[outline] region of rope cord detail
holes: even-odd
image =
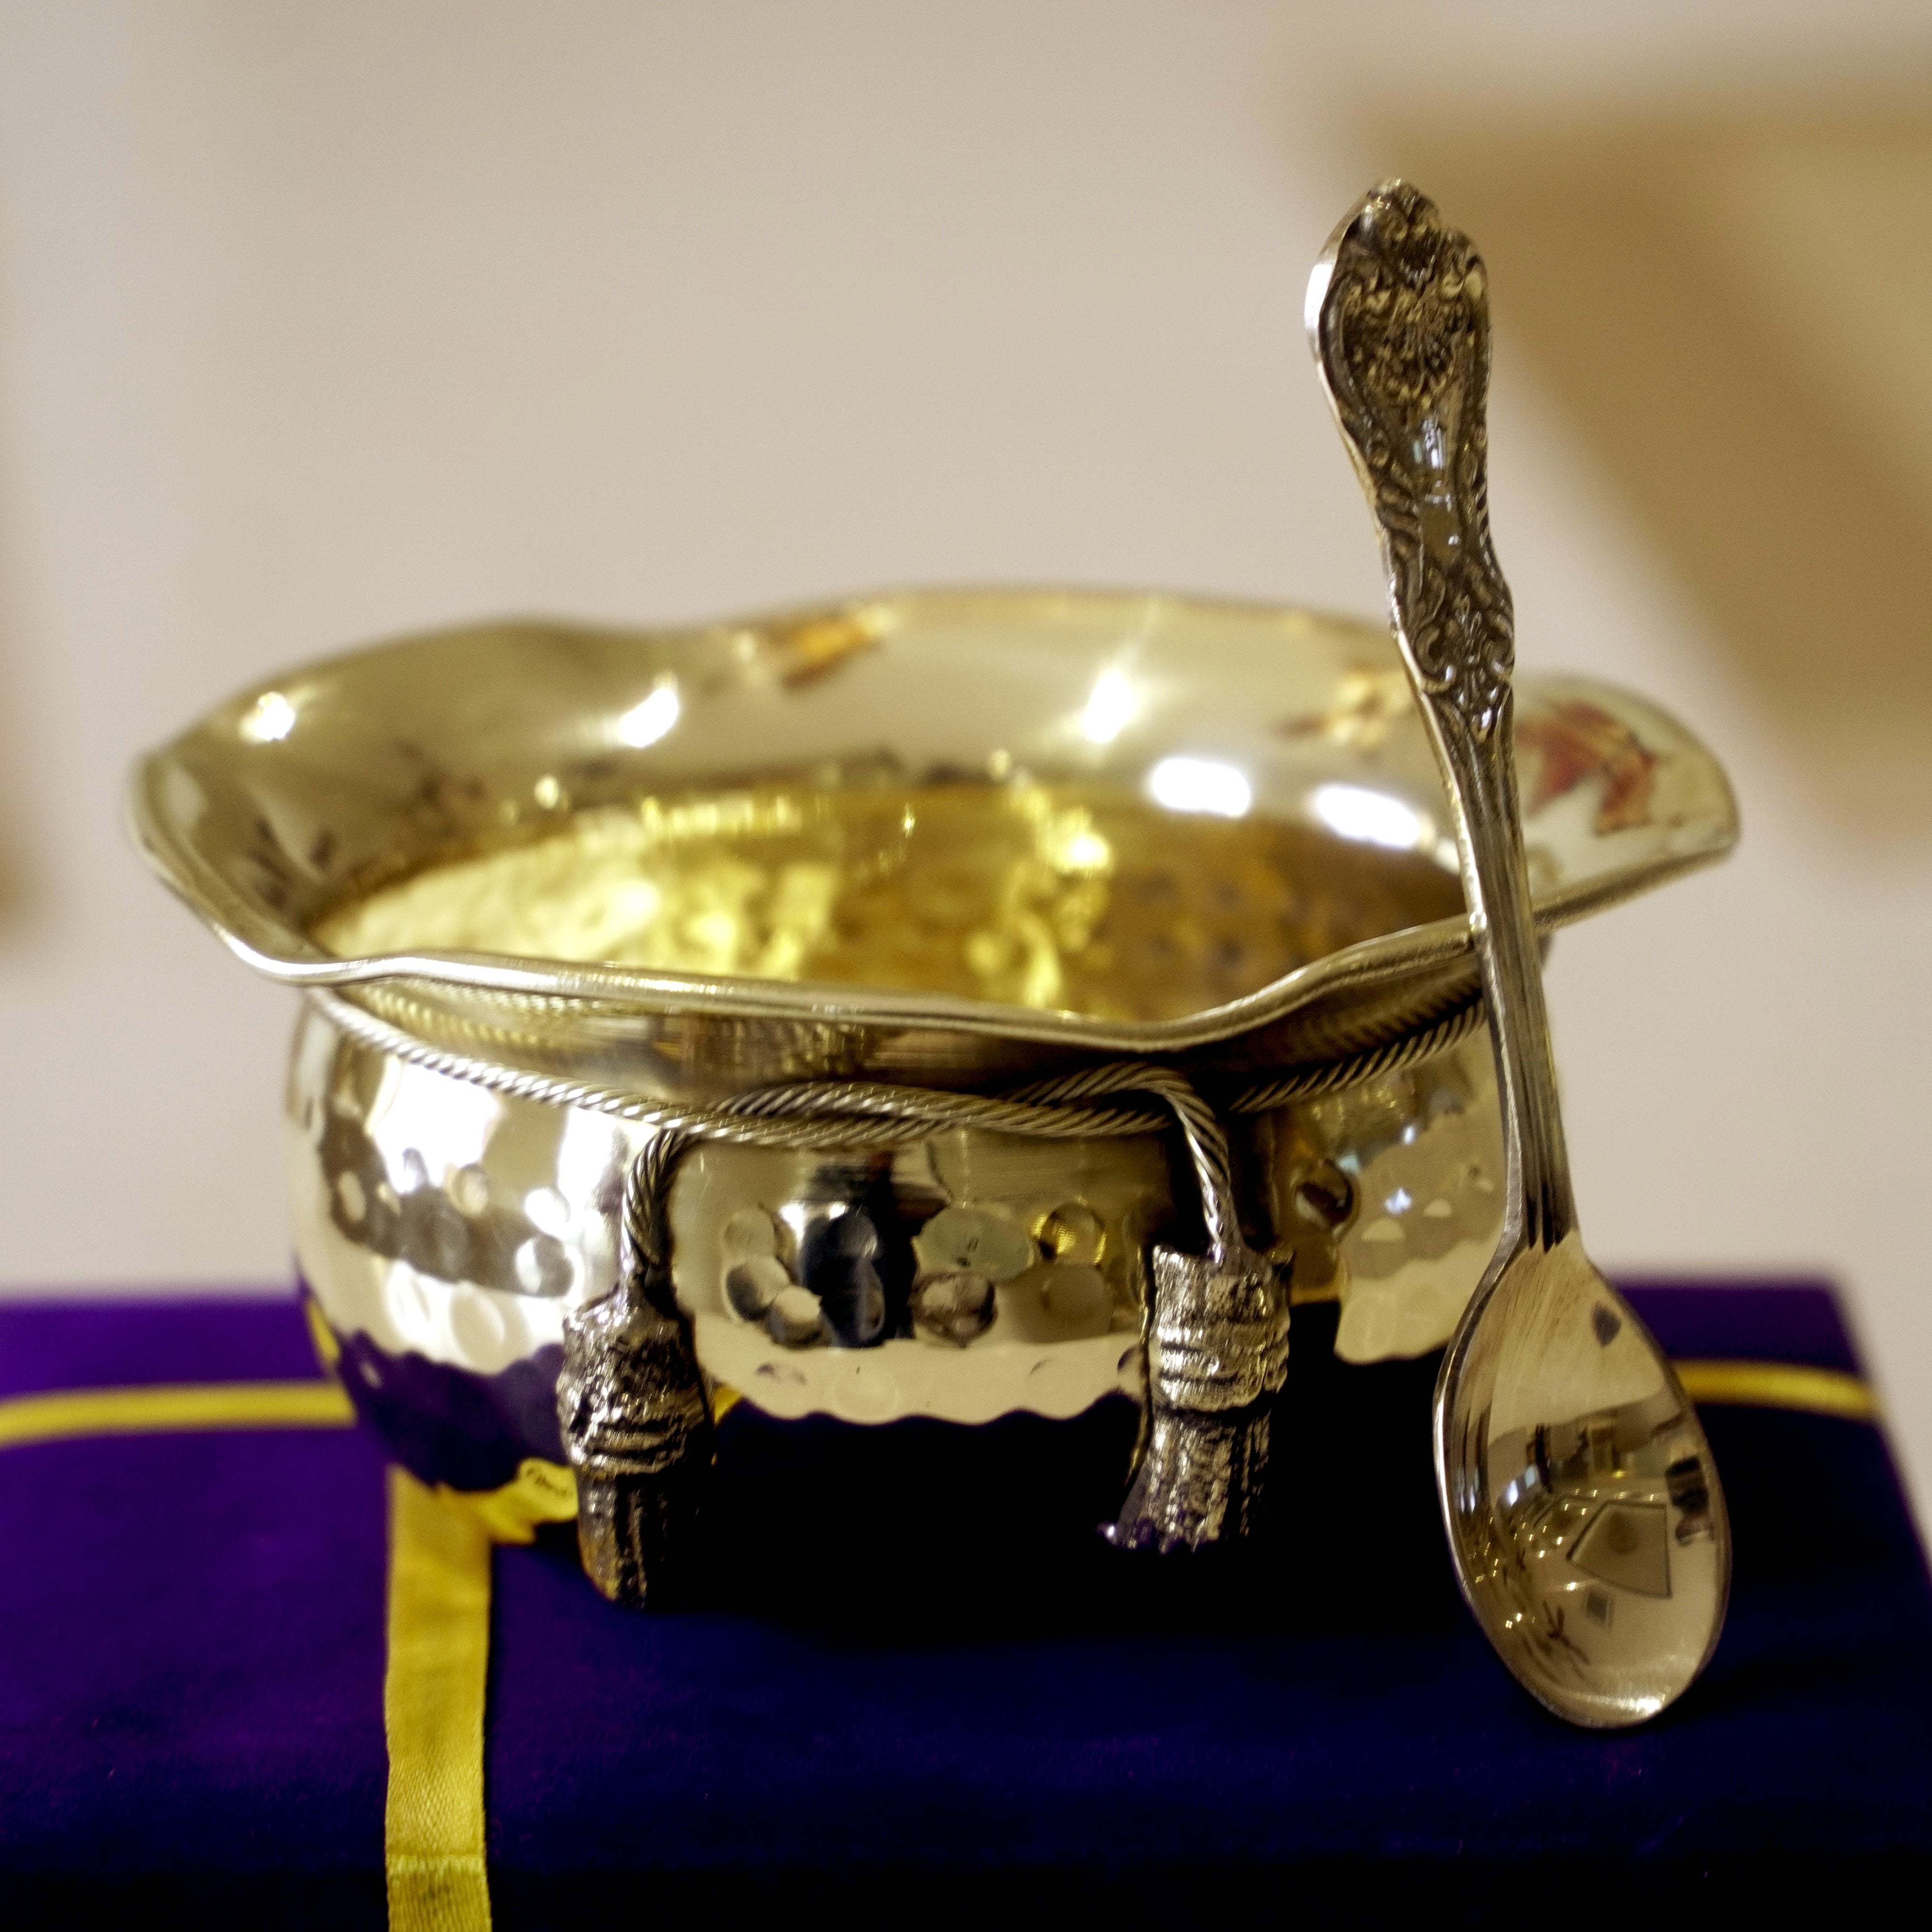
[[[908,1130],[894,1139],[912,1140],[936,1127],[973,1127],[1050,1138],[1104,1138],[1156,1130],[1165,1124],[1166,1108],[1157,1101],[1078,1111],[1056,1106],[1081,1094],[1120,1093],[1120,1086],[1084,1087],[1088,1078],[1132,1066],[1177,1081],[1180,1078],[1148,1063],[1124,1061],[1022,1087],[1000,1097],[854,1082],[804,1082],[758,1090],[766,1096],[812,1096],[811,1106],[775,1098],[752,1108],[746,1095],[724,1108],[683,1106],[619,1089],[558,1078],[433,1046],[332,990],[317,987],[308,995],[339,1030],[375,1050],[512,1097],[589,1109],[664,1132],[682,1129],[746,1145],[808,1148],[826,1144],[796,1118],[813,1112],[840,1119],[864,1115],[904,1120]],[[1236,1116],[1258,1114],[1397,1071],[1461,1042],[1480,1022],[1484,1008],[1478,993],[1417,1031],[1341,1058],[1312,1064],[1232,1090],[1221,1100],[1222,1111]]]
[[[1107,1138],[1159,1132],[1178,1124],[1197,1180],[1209,1254],[1219,1258],[1239,1247],[1227,1136],[1215,1111],[1183,1075],[1148,1062],[1122,1060],[1030,1083],[996,1096],[846,1080],[808,1080],[754,1089],[710,1107],[688,1106],[520,1069],[432,1046],[338,994],[319,989],[310,995],[338,1030],[378,1052],[515,1098],[596,1111],[655,1131],[633,1163],[623,1209],[626,1260],[620,1279],[664,1278],[670,1263],[668,1200],[680,1159],[699,1141],[796,1150],[904,1146],[943,1130],[972,1129],[1048,1139]],[[1347,1058],[1297,1069],[1232,1090],[1222,1102],[1228,1114],[1252,1116],[1390,1072],[1456,1045],[1473,1030],[1483,1011],[1479,994],[1421,1030]]]

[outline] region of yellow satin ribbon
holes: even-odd
[[[348,1426],[356,1418],[341,1386],[332,1382],[310,1380],[153,1385],[63,1390],[0,1398],[0,1448],[110,1435],[250,1429]]]
[[[1684,1359],[1673,1363],[1686,1394],[1695,1405],[1764,1406],[1860,1420],[1875,1420],[1880,1412],[1874,1390],[1861,1378],[1849,1372],[1796,1364],[1762,1361]]]
[[[497,1543],[529,1544],[538,1523],[568,1520],[576,1512],[574,1483],[568,1468],[531,1458],[504,1488],[476,1494],[426,1485],[398,1467],[390,1473],[391,1531],[384,1707],[390,1773],[385,1806],[388,1921],[394,1932],[488,1932],[491,1923],[485,1852],[484,1731],[494,1548]],[[303,1380],[160,1385],[59,1391],[0,1398],[0,1448],[138,1432],[349,1426],[354,1411],[336,1382]],[[1864,1421],[1876,1418],[1878,1406],[1869,1384],[1850,1373],[1780,1363],[1687,1359],[1676,1364],[1686,1392],[1696,1403],[1766,1406]],[[720,1390],[719,1414],[736,1399],[736,1391]]]
[[[392,1932],[488,1932],[491,1922],[485,1858],[484,1730],[494,1545],[532,1541],[538,1522],[568,1520],[576,1514],[575,1484],[567,1468],[530,1458],[510,1484],[495,1491],[472,1494],[427,1486],[398,1466],[391,1468],[391,1540],[385,1714],[390,1768],[386,1806],[387,1889]]]
[[[491,1923],[484,1856],[483,1733],[492,1565],[490,1533],[482,1517],[394,1466],[390,1470],[390,1551],[384,1708],[388,1761],[385,1826],[389,1926],[398,1932],[478,1932]]]

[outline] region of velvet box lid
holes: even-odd
[[[1738,1564],[1730,1624],[1708,1676],[1680,1708],[1638,1734],[1569,1732],[1504,1683],[1455,1600],[1421,1450],[1433,1360],[1352,1372],[1348,1402],[1333,1400],[1326,1351],[1298,1343],[1292,1426],[1322,1443],[1258,1548],[1124,1576],[1113,1552],[1046,1523],[989,1567],[908,1527],[891,1548],[864,1545],[841,1522],[838,1434],[776,1462],[755,1430],[721,1434],[721,1534],[707,1601],[640,1620],[589,1590],[565,1532],[495,1551],[482,1749],[489,1900],[500,1926],[580,1923],[580,1915],[835,1903],[943,1923],[1088,1908],[1124,1923],[1288,1915],[1332,1891],[1358,1908],[1408,1900],[1452,1922],[1480,1922],[1532,1877],[1585,1922],[1630,1912],[1670,1924],[1708,1894],[1764,1891],[1788,1906],[1804,1889],[1932,1857],[1932,1587],[1881,1432],[1858,1414],[1856,1364],[1828,1291],[1789,1285],[1639,1289],[1632,1298],[1667,1348],[1700,1363],[1788,1363],[1822,1376],[1748,1375],[1704,1415],[1732,1497]],[[292,1302],[152,1302],[0,1308],[0,1919],[63,1925],[104,1906],[214,1924],[379,1925],[397,1860],[397,1794],[385,1731],[386,1473],[368,1437],[340,1426]],[[153,1414],[108,1435],[58,1435],[54,1391],[145,1390]],[[227,1388],[234,1421],[284,1403],[281,1425],[181,1430],[154,1406],[180,1384]],[[1352,1520],[1342,1470],[1370,1462],[1398,1490],[1400,1520]],[[1328,1588],[1338,1550],[1373,1582],[1368,1617]],[[908,1458],[925,1481],[944,1479],[944,1448]],[[999,1453],[1028,1453],[1022,1426]]]

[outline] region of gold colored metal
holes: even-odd
[[[1345,843],[1322,829],[1276,819],[1176,813],[1115,789],[1024,782],[911,786],[876,783],[848,791],[772,787],[586,811],[535,840],[439,864],[340,909],[318,925],[316,937],[342,957],[425,950],[512,952],[566,962],[941,994],[1130,1023],[1175,1020],[1246,997],[1324,956],[1456,910],[1456,884],[1432,854]]]
[[[1402,666],[1378,627],[1292,610],[1133,592],[903,592],[838,608],[674,632],[623,632],[529,623],[472,627],[344,655],[244,692],[142,764],[130,802],[136,836],[158,871],[248,964],[289,985],[335,987],[426,1039],[547,1072],[712,1097],[771,1079],[823,1073],[958,1086],[1105,1056],[1183,1056],[1191,1069],[1232,1073],[1308,1063],[1394,1038],[1466,1001],[1477,986],[1466,919],[1447,898],[1449,815],[1420,718],[1388,709],[1387,679]],[[1192,860],[1220,853],[1214,871],[1152,864],[1179,892],[1174,962],[1102,967],[1093,944],[1028,950],[1034,920],[1077,929],[1086,904],[1076,878],[993,910],[964,970],[892,972],[835,944],[794,962],[728,934],[722,956],[800,976],[544,956],[522,950],[528,934],[426,924],[422,944],[358,926],[358,904],[458,857],[496,853],[503,867],[586,814],[602,828],[658,810],[659,855],[732,800],[770,812],[808,794],[840,800],[785,863],[815,864],[825,842],[890,833],[893,801],[916,812],[908,850],[922,865],[983,813],[1002,838],[1017,838],[1030,800],[1132,830],[1151,805]],[[1595,683],[1550,680],[1523,700],[1556,786],[1534,824],[1539,920],[1553,928],[1724,855],[1736,838],[1735,810],[1720,772],[1696,740],[1645,701]],[[1606,828],[1593,820],[1608,752],[1595,740],[1575,755],[1578,704],[1651,770],[1642,812]],[[1156,926],[1114,890],[1107,916],[1132,946]],[[802,911],[768,918],[784,863],[765,890],[766,942],[797,933]],[[938,794],[943,824],[920,833],[917,801]],[[1245,921],[1215,899],[1231,884]]]
[[[1369,496],[1381,536],[1396,635],[1444,776],[1495,1051],[1507,1173],[1502,1238],[1445,1355],[1434,1406],[1438,1481],[1459,1580],[1479,1622],[1520,1682],[1560,1717],[1598,1727],[1641,1722],[1680,1696],[1708,1660],[1722,1624],[1731,1567],[1727,1517],[1709,1448],[1676,1375],[1634,1313],[1588,1261],[1578,1238],[1550,1042],[1512,739],[1514,634],[1510,596],[1490,547],[1486,490],[1486,404],[1490,350],[1486,270],[1473,249],[1412,187],[1392,181],[1371,192],[1338,227],[1308,291],[1308,328],[1332,405]]]

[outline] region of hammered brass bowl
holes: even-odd
[[[963,1094],[1127,1058],[1183,1073],[1227,1121],[1246,1238],[1291,1272],[1294,1300],[1339,1303],[1336,1352],[1358,1364],[1423,1353],[1444,1341],[1496,1238],[1500,1178],[1493,1084],[1442,789],[1402,667],[1383,628],[1293,610],[1130,592],[911,592],[688,630],[643,632],[518,622],[448,631],[324,660],[239,694],[142,764],[132,786],[134,829],[154,868],[249,966],[304,992],[287,1088],[286,1148],[297,1256],[320,1334],[364,1416],[419,1475],[484,1490],[561,1457],[555,1394],[565,1318],[613,1286],[625,1175],[652,1134],[652,1106],[706,1106],[774,1082],[856,1079]],[[890,1150],[702,1145],[684,1162],[671,1201],[676,1290],[715,1407],[874,1426],[917,1417],[970,1426],[1018,1412],[1068,1420],[1142,1391],[1148,1246],[1190,1208],[1160,1137],[1043,1142],[959,1126]],[[1725,855],[1737,831],[1730,791],[1709,752],[1652,704],[1592,680],[1523,679],[1516,737],[1539,922],[1552,929]],[[880,1308],[856,1330],[811,1283],[833,1223],[858,1209],[877,1233]]]

